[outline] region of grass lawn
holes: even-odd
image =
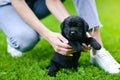
[[[43,39],[30,51],[24,53],[22,57],[16,58],[11,57],[7,52],[6,49],[7,49],[7,45],[5,36],[1,30],[0,32],[0,40],[1,38],[0,45],[0,80],[119,80],[119,78],[120,74],[110,74],[99,68],[95,66],[90,64],[89,59],[89,53],[82,53],[80,60],[79,58],[79,63],[80,63],[78,67],[78,71],[71,70],[65,69],[60,70],[57,74],[57,76],[56,78],[47,76],[47,72],[46,67],[49,63],[53,53],[53,49],[48,42]],[[102,28],[101,29],[101,33],[102,39],[104,43],[105,48],[110,51],[113,57],[120,63],[120,35],[119,37],[120,31],[120,0],[96,0],[100,19],[104,27]],[[59,23],[59,22],[51,15],[41,21],[53,31],[61,32],[60,31],[60,29],[58,28],[60,24]],[[67,9],[71,14],[72,15],[76,15],[76,13],[72,3],[71,4],[71,0],[66,0],[65,5]]]

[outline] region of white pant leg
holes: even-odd
[[[98,14],[96,7],[96,5],[95,0],[73,0],[74,5],[79,16],[83,18],[88,24],[89,25],[89,29],[99,26],[100,28],[102,25],[99,19]]]
[[[0,28],[5,34],[6,35],[8,44],[16,49],[21,51],[25,51],[30,49],[33,48],[38,41],[39,39],[39,35],[33,30],[35,29],[32,29],[29,25],[25,23],[22,19],[16,12],[10,4],[9,5],[1,6],[0,9]]]

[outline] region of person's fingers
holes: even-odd
[[[91,37],[92,37],[87,31],[86,34],[88,38]]]
[[[91,49],[91,45],[88,45],[88,49],[90,50]]]
[[[89,50],[87,49],[82,46],[83,51],[87,52]]]
[[[69,48],[67,49],[72,48],[70,45],[67,44],[69,43],[67,39],[61,35],[60,36],[59,34],[58,39],[60,39],[60,41],[64,44],[59,44],[62,46],[60,47]]]
[[[58,37],[63,43],[67,43],[68,45],[68,40],[61,35],[58,36]]]
[[[86,48],[87,50],[88,46],[84,43],[82,43],[83,48]]]
[[[75,51],[73,50],[75,49],[67,49],[62,47],[58,47],[60,48],[56,51],[59,53],[63,55],[67,56]]]
[[[82,43],[82,47],[83,51],[87,51],[91,49],[91,46],[89,45],[84,44],[86,43]]]
[[[64,48],[67,49],[71,49],[73,48],[69,45],[65,43],[60,42],[58,45],[58,47]]]

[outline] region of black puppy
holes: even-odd
[[[88,38],[86,34],[86,31],[87,33],[89,27],[87,23],[82,18],[78,16],[71,16],[67,18],[66,18],[61,25],[62,36],[63,35],[67,40],[68,38],[69,43],[68,44],[72,46],[76,52],[71,54],[74,56],[64,56],[56,52],[54,54],[52,59],[50,63],[48,75],[53,76],[55,76],[56,72],[60,70],[62,68],[74,68],[76,69],[78,65],[78,60],[80,56],[80,52],[82,51],[82,47],[81,45],[82,43],[86,43],[88,45],[90,44],[94,49],[98,50],[102,47],[100,45],[94,38],[90,37]]]

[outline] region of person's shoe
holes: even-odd
[[[92,50],[90,52],[90,63],[98,66],[107,72],[111,73],[112,74],[119,73],[120,72],[119,68],[120,70],[120,64],[112,57],[110,53],[103,48],[101,48],[101,49],[96,51],[96,55],[93,55]]]
[[[8,46],[7,50],[8,52],[9,53],[10,53],[12,57],[18,57],[22,56],[22,52],[17,50],[9,45]]]

